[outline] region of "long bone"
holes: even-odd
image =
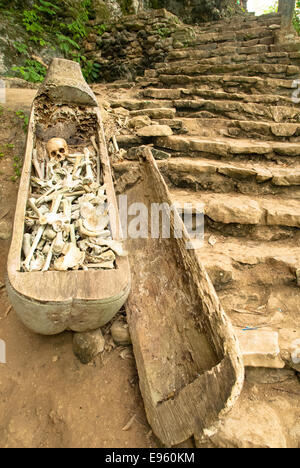
[[[100,183],[100,163],[99,150],[97,146],[95,137],[93,135],[91,138],[91,141],[96,153],[97,169],[97,177],[96,181],[99,187]]]
[[[34,198],[30,198],[28,201],[28,204],[32,209],[36,215],[40,218],[42,215],[41,211],[36,207],[35,200]]]
[[[90,155],[91,154],[88,148],[84,148],[85,159],[86,167],[86,175],[83,181],[84,184],[91,183],[94,181],[94,176],[93,171],[91,166]]]
[[[36,184],[36,185],[41,187],[44,188],[48,187],[48,182],[37,177],[32,176],[31,179],[32,182]]]
[[[24,264],[24,268],[28,271],[30,270],[30,263],[37,247],[41,239],[45,229],[45,226],[40,226],[38,229],[36,236],[33,242],[29,253],[25,260]]]
[[[85,155],[80,154],[76,156],[76,160],[74,165],[73,174],[72,172],[73,177],[79,178],[81,171],[84,165],[84,160],[83,162],[84,156]]]
[[[25,259],[29,255],[31,247],[31,235],[29,233],[25,233],[23,239],[23,253],[24,251]]]
[[[32,162],[36,171],[37,174],[40,179],[44,179],[42,171],[37,158],[37,151],[38,150],[34,149],[32,155]]]
[[[48,253],[46,259],[44,266],[42,270],[44,272],[48,271],[49,270],[53,255],[53,249],[55,241],[55,239],[53,240]]]
[[[55,191],[55,187],[53,187],[46,192],[46,193],[36,200],[36,205],[38,205],[44,202],[47,197],[53,192]]]
[[[76,239],[75,232],[75,228],[74,224],[71,224],[70,227],[70,235],[71,243],[75,245],[76,247]]]
[[[60,218],[60,217],[57,213],[59,209],[60,204],[62,200],[63,195],[62,194],[58,194],[54,200],[53,198],[51,211],[45,215],[41,216],[40,217],[40,224],[44,225],[49,224],[53,224],[56,220]]]

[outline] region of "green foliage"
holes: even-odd
[[[56,17],[61,18],[63,15],[62,4],[59,0],[54,0],[51,2],[43,0],[35,0],[31,10],[25,9],[22,13],[22,22],[27,32],[31,34],[30,40],[43,47],[46,45],[45,36],[49,30],[55,34],[61,33],[64,37],[67,37],[75,42],[87,36],[89,32],[87,26],[90,15],[91,0],[84,0],[78,9],[70,8],[70,12],[72,19],[70,22],[66,23],[58,22]],[[62,51],[66,52],[66,44],[67,40],[62,40],[63,47]]]
[[[297,0],[296,5],[293,22],[294,27],[298,35],[300,35],[300,0],[299,1]]]
[[[13,67],[12,70],[16,72],[17,75],[21,76],[24,80],[36,83],[41,82],[43,81],[46,75],[46,67],[45,67],[41,64],[35,60],[31,60],[27,59],[26,62],[25,66],[21,67]]]
[[[171,30],[169,28],[163,27],[165,28],[160,28],[156,31],[158,35],[159,34],[162,38],[167,38],[171,36]]]
[[[68,30],[72,35],[75,40],[86,37],[88,34],[87,26],[86,26],[90,16],[91,0],[85,0],[81,2],[79,10],[73,9],[74,17],[74,21],[67,25]]]
[[[24,55],[28,55],[28,46],[26,44],[15,41],[13,44],[15,49],[16,49],[19,54]]]
[[[67,56],[71,53],[72,50],[77,49],[79,50],[80,48],[79,44],[69,37],[64,35],[60,33],[56,33],[60,50]]]
[[[14,173],[15,175],[11,177],[11,180],[15,182],[17,179],[21,177],[22,169],[22,162],[20,157],[18,156],[14,156],[13,159],[13,165]]]
[[[35,10],[24,10],[23,13],[23,17],[22,21],[24,26],[25,26],[26,31],[35,34],[40,34],[44,33],[44,29],[42,25],[39,22],[39,17]]]
[[[101,68],[100,64],[90,60],[87,60],[82,68],[82,71],[85,78],[88,82],[96,82],[99,77],[100,69]]]
[[[58,6],[53,4],[53,3],[43,0],[39,0],[39,3],[33,5],[33,8],[40,13],[47,15],[51,17],[55,16],[60,9]]]
[[[99,25],[96,29],[96,33],[100,36],[101,36],[105,33],[107,29],[107,25],[106,24],[103,24]]]
[[[85,77],[88,82],[93,82],[97,80],[99,76],[100,65],[92,60],[89,60],[80,53],[83,41],[91,31],[89,24],[89,20],[95,16],[92,6],[94,4],[92,0],[84,0],[77,3],[77,7],[72,6],[71,2],[67,0],[32,0],[28,3],[21,0],[0,0],[0,8],[3,6],[14,13],[14,18],[16,15],[16,11],[27,34],[25,34],[26,39],[13,42],[13,45],[18,54],[23,57],[22,65],[13,67],[14,74],[28,81],[37,83],[42,82],[46,74],[46,68],[37,61],[30,59],[32,52],[37,53],[45,46],[54,50],[59,50],[66,58],[76,60],[81,66]],[[99,36],[103,35],[107,28],[106,24],[102,24],[93,31]],[[121,0],[123,7],[129,11],[132,5],[132,0]],[[162,37],[167,37],[165,32],[161,30]]]
[[[89,60],[84,56],[79,53],[73,53],[72,58],[72,59],[80,64],[82,71],[83,75],[87,82],[92,83],[92,82],[96,82],[99,77],[100,69],[101,68],[100,64],[91,60]]]
[[[266,14],[278,12],[278,0],[277,0],[275,1],[274,1],[273,5],[269,6],[264,12],[264,14]]]
[[[18,110],[20,111],[16,111],[16,113],[15,113],[17,118],[23,121],[23,130],[26,135],[28,127],[29,122],[29,118],[28,115],[25,114],[23,110]]]

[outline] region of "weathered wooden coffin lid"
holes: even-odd
[[[54,58],[49,68],[44,83],[40,88],[37,95],[38,96],[42,94],[46,91],[49,96],[55,101],[87,106],[98,106],[95,95],[85,81],[79,64],[69,60]]]
[[[148,420],[156,436],[168,447],[175,446],[184,442],[193,436],[199,441],[204,434],[211,435],[215,432],[220,421],[234,405],[242,389],[244,377],[244,369],[241,351],[231,323],[223,310],[211,281],[204,267],[200,262],[195,251],[185,248],[192,241],[176,210],[171,218],[171,227],[182,225],[183,237],[171,241],[161,238],[156,243],[152,240],[129,240],[130,260],[132,264],[132,290],[126,306],[129,327],[140,380],[140,385]],[[128,191],[129,202],[138,199],[148,204],[153,203],[172,205],[172,201],[166,184],[161,175],[149,148],[145,148],[140,164],[141,174],[141,181]],[[197,362],[198,377],[193,377],[188,384],[181,386],[180,382],[182,373],[187,362]],[[206,343],[201,335],[197,326],[197,320],[202,320],[206,325]],[[214,344],[217,351],[216,360],[212,359],[207,347],[207,343]],[[148,259],[143,263],[144,255]]]
[[[118,311],[126,300],[130,290],[130,271],[128,259],[124,257],[117,257],[115,270],[68,271],[64,272],[53,271],[43,272],[20,272],[21,253],[24,230],[24,220],[30,183],[32,160],[32,153],[35,141],[35,102],[46,90],[51,92],[53,99],[59,95],[65,103],[67,99],[74,104],[74,99],[79,105],[97,106],[96,98],[85,82],[78,64],[63,59],[54,59],[51,65],[45,82],[39,91],[33,105],[29,124],[25,156],[16,209],[12,242],[8,258],[7,274],[7,290],[12,303],[21,320],[33,331],[47,335],[59,333],[67,329],[78,331],[92,330],[107,323]],[[110,207],[110,213],[113,239],[118,240],[122,238],[117,205],[101,117],[99,108],[95,108],[99,126],[98,133],[100,158]]]

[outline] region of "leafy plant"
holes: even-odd
[[[273,5],[270,5],[264,12],[264,14],[274,13],[278,11],[278,0],[277,0],[275,1],[274,1]]]
[[[21,76],[24,80],[36,83],[41,82],[43,81],[46,75],[46,67],[42,65],[42,64],[35,60],[31,60],[27,59],[26,62],[25,66],[19,67],[14,67],[11,69]]]
[[[300,1],[297,0],[294,14],[293,23],[295,29],[298,35],[300,35]]]
[[[92,60],[87,60],[82,68],[82,71],[85,78],[88,82],[96,82],[99,77],[100,68],[101,68],[100,64],[96,62],[90,61]]]
[[[13,44],[15,49],[16,49],[19,54],[26,55],[28,54],[28,46],[26,44],[15,41]]]
[[[51,17],[55,16],[60,8],[56,5],[50,2],[43,0],[39,0],[39,4],[34,4],[33,7],[35,10],[41,13],[43,13],[50,16]]]
[[[44,31],[44,29],[40,23],[38,14],[33,10],[24,10],[23,13],[23,18],[22,22],[25,27],[26,31],[35,34],[42,34]]]
[[[170,37],[171,33],[171,30],[168,28],[160,28],[155,32],[158,32],[156,33],[162,37],[162,38],[166,38]]]
[[[105,33],[107,29],[107,25],[106,24],[102,24],[98,26],[95,30],[97,34],[97,35],[101,36]]]
[[[29,119],[28,115],[25,114],[23,110],[18,110],[20,111],[16,111],[16,113],[15,113],[17,117],[18,118],[23,121],[23,129],[24,133],[27,133],[28,123],[29,125]]]
[[[65,57],[78,61],[83,68],[83,72],[87,80],[94,81],[98,78],[100,66],[94,62],[81,55],[80,51],[83,39],[87,37],[92,28],[89,25],[89,19],[93,18],[94,12],[92,6],[94,0],[85,0],[76,3],[76,7],[71,7],[68,1],[68,19],[63,20],[64,14],[63,8],[67,3],[60,0],[33,0],[29,1],[30,7],[24,7],[24,2],[20,0],[12,2],[8,0],[8,7],[14,6],[19,9],[22,23],[28,35],[29,45],[18,41],[14,41],[14,47],[18,53],[24,57],[24,64],[12,68],[16,75],[28,81],[35,82],[42,82],[46,73],[46,68],[37,61],[29,59],[31,52],[37,53],[40,47],[46,47],[60,50]],[[106,30],[106,25],[102,24],[95,30],[100,37]],[[0,0],[0,5],[5,3],[7,9],[7,2]],[[31,48],[30,42],[34,44]]]
[[[36,44],[38,44],[42,47],[45,47],[43,46],[47,45],[47,40],[46,42],[43,38],[35,36],[30,36],[32,37],[28,38]]]
[[[14,161],[13,165],[15,176],[14,175],[14,180],[15,180],[21,176],[22,166],[22,162],[20,157],[18,156],[14,156],[13,161]],[[12,179],[13,181],[13,178]]]
[[[65,55],[69,55],[71,53],[72,49],[78,49],[79,51],[80,47],[79,44],[69,37],[59,33],[56,34],[58,41],[59,47],[61,50]]]

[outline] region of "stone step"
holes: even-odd
[[[235,331],[240,344],[242,354],[245,367],[258,367],[267,368],[282,369],[285,367],[285,363],[280,355],[279,338],[278,332],[272,330],[248,329],[237,329],[236,327]]]
[[[167,55],[166,60],[169,62],[184,60],[188,60],[194,59],[198,60],[216,57],[220,57],[238,54],[244,54],[249,55],[254,54],[265,53],[270,52],[270,46],[265,45],[261,45],[250,47],[244,47],[242,48],[237,45],[233,46],[225,46],[219,47],[215,49],[209,50],[196,49],[194,48],[176,49],[172,51]]]
[[[205,32],[196,31],[196,39],[190,43],[193,45],[199,45],[213,43],[221,43],[242,41],[243,42],[247,42],[251,40],[270,38],[272,38],[274,43],[274,29],[264,26],[259,26],[256,24],[248,28],[244,28],[241,24],[241,29],[235,30],[228,30],[226,25],[226,32],[222,31],[216,31],[210,32],[206,30]]]
[[[297,39],[292,42],[282,43],[278,44],[270,45],[270,50],[273,52],[292,52],[296,53],[300,51],[300,42],[298,37]]]
[[[171,189],[170,191],[173,202],[182,208],[186,203],[191,212],[196,213],[203,207],[205,216],[214,222],[223,225],[262,226],[269,228],[275,227],[300,228],[300,206],[298,200],[290,200],[269,196],[255,196],[251,197],[246,195],[228,194],[222,194],[199,192],[195,192],[188,190]]]
[[[300,216],[299,201],[271,195],[247,195],[235,193],[214,193],[206,191],[197,191],[190,189],[179,189],[169,185],[170,194],[174,204],[185,209],[186,214],[205,213],[205,231],[215,235],[221,236],[225,239],[239,239],[243,242],[268,242],[283,241],[286,247],[290,241],[292,246],[299,245],[300,228]],[[113,164],[117,186],[116,184],[117,193],[122,193],[136,183],[139,179],[138,163],[131,161]],[[300,285],[300,270],[297,269],[297,277]]]
[[[130,116],[133,117],[144,115],[145,115],[155,120],[166,119],[174,119],[176,115],[176,109],[168,107],[165,108],[161,107],[157,107],[155,108],[149,108],[138,110],[136,110],[130,111]]]
[[[242,15],[238,14],[228,17],[223,18],[219,20],[209,21],[195,26],[195,28],[201,30],[205,31],[208,29],[213,28],[214,32],[219,25],[222,32],[225,26],[229,27],[230,25],[235,26],[240,24],[245,25],[250,27],[254,24],[271,24],[274,22],[279,22],[281,18],[280,14],[274,12],[258,16],[257,16],[252,12],[244,12]]]
[[[244,194],[273,195],[278,195],[283,198],[300,200],[300,163],[292,167],[284,167],[280,168],[272,163],[266,164],[262,164],[247,162],[226,162],[218,160],[214,160],[185,158],[172,158],[158,162],[159,168],[170,186],[178,188],[188,188],[195,191],[208,190],[218,193],[231,193],[235,192]]]
[[[296,124],[290,123],[281,123],[261,122],[245,120],[246,121],[222,119],[214,119],[213,126],[211,118],[207,119],[203,118],[193,118],[183,117],[174,119],[165,119],[157,121],[162,125],[169,125],[175,134],[182,135],[180,134],[194,135],[202,138],[213,137],[220,138],[224,137],[244,139],[252,139],[256,140],[285,142],[296,143],[300,143],[300,123]]]
[[[185,76],[184,74],[172,75],[161,73],[158,78],[161,84],[176,88],[181,87],[192,87],[194,88],[204,86],[213,90],[222,88],[224,92],[233,93],[240,93],[255,94],[259,93],[264,94],[276,94],[282,96],[287,96],[291,97],[293,92],[298,88],[298,85],[294,79],[281,79],[256,77],[243,75],[232,75],[228,74],[220,75],[192,75],[188,73]],[[158,86],[157,82],[154,86]]]
[[[148,88],[138,92],[137,97],[141,99],[149,98],[151,99],[160,100],[164,103],[167,99],[172,100],[172,107],[174,107],[173,103],[175,100],[175,103],[181,99],[196,99],[200,97],[204,99],[210,100],[214,99],[219,100],[225,100],[252,103],[258,103],[288,106],[296,107],[298,105],[293,101],[292,96],[283,96],[271,94],[257,94],[235,93],[233,92],[229,93],[221,89],[210,90],[205,87],[197,87],[195,88],[180,88],[174,89],[152,88]]]
[[[156,77],[156,74],[153,74],[153,70],[149,69],[144,71],[145,76],[137,76],[135,79],[135,80],[134,84],[138,84],[140,88],[144,88],[156,86],[159,86],[160,84],[159,78]]]
[[[206,33],[210,33],[223,32],[225,27],[227,32],[236,31],[244,31],[250,29],[261,27],[270,28],[268,29],[275,30],[271,27],[274,25],[280,26],[281,22],[281,19],[279,15],[273,16],[268,18],[264,15],[259,17],[255,17],[250,19],[243,17],[232,17],[235,19],[228,21],[228,20],[206,23],[202,26],[195,27],[196,31],[203,34]]]
[[[212,130],[211,119],[195,119],[183,118],[178,120],[178,126],[180,120],[181,122],[180,128],[185,130],[186,134],[189,128],[198,128],[198,135],[204,137],[211,136],[237,138],[243,139],[247,138],[268,141],[272,140],[284,142],[299,143],[300,131],[300,123],[277,123],[267,122],[230,120],[220,119],[214,120],[214,125]]]
[[[240,156],[253,156],[257,155],[269,159],[276,160],[276,156],[296,157],[300,156],[300,145],[286,142],[260,142],[248,140],[217,139],[201,138],[194,136],[180,136],[174,135],[172,136],[155,138],[155,146],[168,149],[183,155],[191,154],[194,156],[205,156],[209,155],[217,159],[222,158],[232,158]]]
[[[247,64],[269,64],[292,65],[299,66],[300,56],[298,52],[289,53],[287,52],[271,52],[268,50],[268,46],[261,45],[261,50],[257,49],[258,46],[246,48],[243,52],[243,48],[233,47],[226,47],[214,50],[215,51],[189,50],[175,50],[168,55],[166,61],[171,64],[181,65],[185,66],[187,61],[193,60],[194,64],[198,63],[200,65],[216,65],[237,64],[247,62]],[[157,69],[161,68],[158,65]]]
[[[233,100],[223,98],[231,97],[220,91],[212,91],[213,99],[200,98],[196,99],[162,100],[149,99],[148,101],[135,99],[125,100],[121,99],[115,100],[111,100],[110,103],[113,108],[124,108],[130,111],[132,115],[154,115],[154,119],[169,118],[173,118],[177,112],[178,117],[220,118],[220,116],[235,120],[248,120],[252,119],[258,121],[271,121],[279,123],[296,123],[300,121],[300,109],[288,98],[283,98],[268,95],[264,96],[256,95],[252,97],[243,96],[244,100],[238,98],[238,94],[233,94]],[[198,92],[209,97],[210,92]],[[151,112],[156,109],[156,112]]]
[[[280,270],[284,275],[277,274],[278,277],[274,284],[274,278],[266,279],[265,285],[273,285],[281,282],[290,285],[297,285],[298,272],[300,264],[300,247],[295,245],[294,240],[273,241],[262,240],[258,241],[229,237],[225,237],[220,234],[209,232],[209,229],[205,229],[204,239],[202,248],[196,250],[199,258],[208,268],[217,270],[218,263],[223,261],[223,264],[228,267],[224,270],[224,276],[226,276],[226,270],[232,272],[227,275],[227,281],[223,280],[223,285],[231,283],[236,283],[240,280],[241,276],[239,272],[243,271],[243,267],[253,267],[263,265],[268,265],[270,269]],[[219,270],[222,271],[222,266],[219,264]]]
[[[115,99],[109,101],[112,108],[118,108],[122,107],[130,111],[136,111],[146,109],[169,108],[173,108],[173,103],[169,100],[153,100],[125,99]]]
[[[296,123],[300,122],[300,108],[283,105],[270,105],[250,102],[246,103],[237,101],[223,100],[210,100],[200,99],[189,100],[183,100],[173,101],[174,108],[177,108],[177,117],[191,117],[210,118],[221,117],[236,120],[244,120],[269,121],[279,123]]]
[[[299,67],[295,65],[258,63],[248,63],[244,60],[243,63],[225,64],[198,64],[193,61],[187,61],[182,62],[160,63],[156,64],[156,68],[160,74],[167,75],[190,75],[194,76],[211,75],[220,75],[228,74],[239,75],[245,73],[250,77],[252,76],[257,77],[259,76],[275,78],[286,78],[290,79],[294,78],[298,78],[300,69]]]
[[[105,86],[108,89],[130,89],[134,87],[135,83],[131,81],[132,82],[125,80],[117,80],[111,83],[106,83]],[[97,87],[99,87],[99,85],[98,84],[92,85],[94,84],[90,85],[94,91],[94,87],[97,91]]]

